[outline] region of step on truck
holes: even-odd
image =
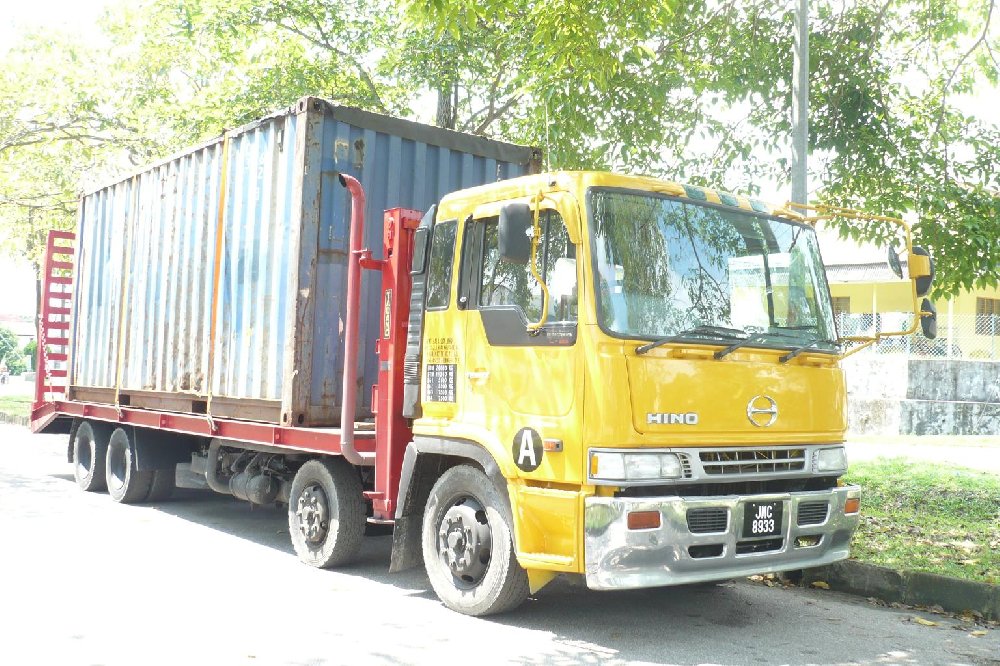
[[[475,616],[510,610],[559,574],[580,576],[594,591],[676,585],[818,566],[846,558],[859,517],[861,489],[844,484],[846,392],[839,359],[886,335],[935,332],[933,307],[916,301],[930,289],[933,264],[902,221],[825,207],[771,207],[745,197],[651,178],[591,172],[539,173],[539,151],[309,99],[82,196],[77,232],[52,232],[44,269],[33,431],[69,433],[68,453],[79,486],[122,503],[162,502],[177,485],[203,486],[254,504],[287,506],[289,536],[299,559],[316,568],[343,565],[358,553],[367,523],[392,526],[391,570],[424,565],[432,588],[449,608]],[[908,330],[839,340],[814,225],[834,215],[897,227],[912,287],[914,317]],[[900,256],[890,249],[889,260],[902,279]]]

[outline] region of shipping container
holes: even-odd
[[[84,196],[80,213],[69,397],[77,400],[306,426],[339,425],[350,198],[338,179],[341,173],[357,177],[367,193],[365,237],[376,258],[380,258],[384,210],[397,207],[425,210],[448,192],[539,171],[540,153],[534,148],[499,142],[341,106],[307,97],[293,106]],[[366,279],[362,299],[358,420],[371,415],[371,391],[378,369],[374,346],[381,320],[378,277]]]

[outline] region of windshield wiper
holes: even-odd
[[[673,335],[661,338],[649,343],[636,348],[636,354],[641,355],[659,346],[694,336],[720,337],[731,338],[738,338],[742,341],[746,334],[746,330],[709,325],[700,325],[689,329],[685,330]]]
[[[714,354],[714,359],[721,359],[740,348],[766,341],[770,337],[782,337],[799,339],[801,336],[780,331],[771,331],[769,332],[759,333],[753,336],[740,340],[726,348],[719,351]],[[809,343],[813,345],[817,340],[810,338]]]
[[[797,347],[787,354],[786,354],[778,358],[781,363],[786,363],[805,351],[816,346],[817,344],[826,342],[827,343],[830,341],[814,338],[807,342],[807,344]]]

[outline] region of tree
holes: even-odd
[[[28,370],[34,371],[36,369],[37,353],[37,343],[34,339],[26,343],[22,351],[23,357],[28,359]]]
[[[0,366],[5,365],[11,375],[18,375],[24,372],[25,366],[20,347],[15,333],[9,329],[0,327]]]
[[[604,168],[647,173],[754,194],[767,182],[788,182],[790,137],[791,11],[789,0],[661,2],[590,0],[410,0],[402,5],[384,0],[153,0],[123,7],[104,22],[108,47],[86,48],[68,34],[30,34],[3,59],[0,134],[0,219],[11,231],[17,251],[35,257],[42,228],[72,225],[80,174],[108,174],[143,163],[263,115],[308,93],[396,116],[433,115],[442,126],[545,147],[551,168]],[[916,215],[916,237],[938,257],[938,294],[1000,281],[1000,173],[1000,129],[994,116],[966,112],[968,92],[998,84],[996,1],[822,0],[814,3],[811,43],[811,149],[816,200],[894,215]],[[842,226],[845,233],[877,239],[885,230]]]
[[[558,166],[615,168],[650,172],[752,192],[763,179],[788,181],[787,147],[790,143],[791,7],[782,0],[748,3],[718,2],[670,3],[480,0],[412,0],[407,9],[414,22],[471,49],[517,44],[520,103],[536,121],[542,108],[548,117],[544,130],[553,143],[549,156]],[[856,3],[815,2],[811,41],[812,108],[810,150],[819,159],[820,201],[861,207],[876,213],[917,216],[916,237],[938,255],[939,295],[1000,282],[1000,209],[996,192],[1000,187],[1000,130],[993,116],[972,117],[962,111],[961,96],[980,86],[997,86],[1000,69],[996,55],[1000,18],[994,1],[921,3],[898,0],[862,0]],[[876,226],[859,229],[842,224],[843,233],[875,239],[885,232]]]

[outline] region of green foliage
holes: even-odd
[[[0,223],[9,233],[8,249],[37,260],[43,229],[73,226],[77,190],[259,117],[308,93],[394,115],[432,117],[442,126],[545,147],[551,168],[606,168],[657,175],[754,194],[764,183],[787,182],[789,173],[792,18],[785,0],[749,3],[538,0],[345,0],[147,0],[122,4],[103,20],[103,43],[83,44],[73,34],[27,33],[0,61]],[[996,0],[921,2],[914,0],[821,1],[812,3],[810,145],[817,200],[881,213],[913,216],[918,240],[936,254],[940,276],[938,294],[1000,282],[1000,173],[1000,126],[987,110],[968,115],[968,94],[998,85]],[[843,226],[843,233],[873,238],[880,230]]]
[[[0,365],[5,365],[11,375],[19,375],[26,370],[21,349],[16,334],[8,328],[0,328]]]
[[[863,486],[862,523],[851,547],[855,558],[899,569],[919,570],[1000,584],[1000,477],[949,466],[908,463],[899,459],[881,459],[875,462],[852,464],[847,481]]]
[[[37,343],[34,339],[26,343],[22,351],[23,356],[29,359],[29,364],[28,369],[34,372],[37,358]]]

